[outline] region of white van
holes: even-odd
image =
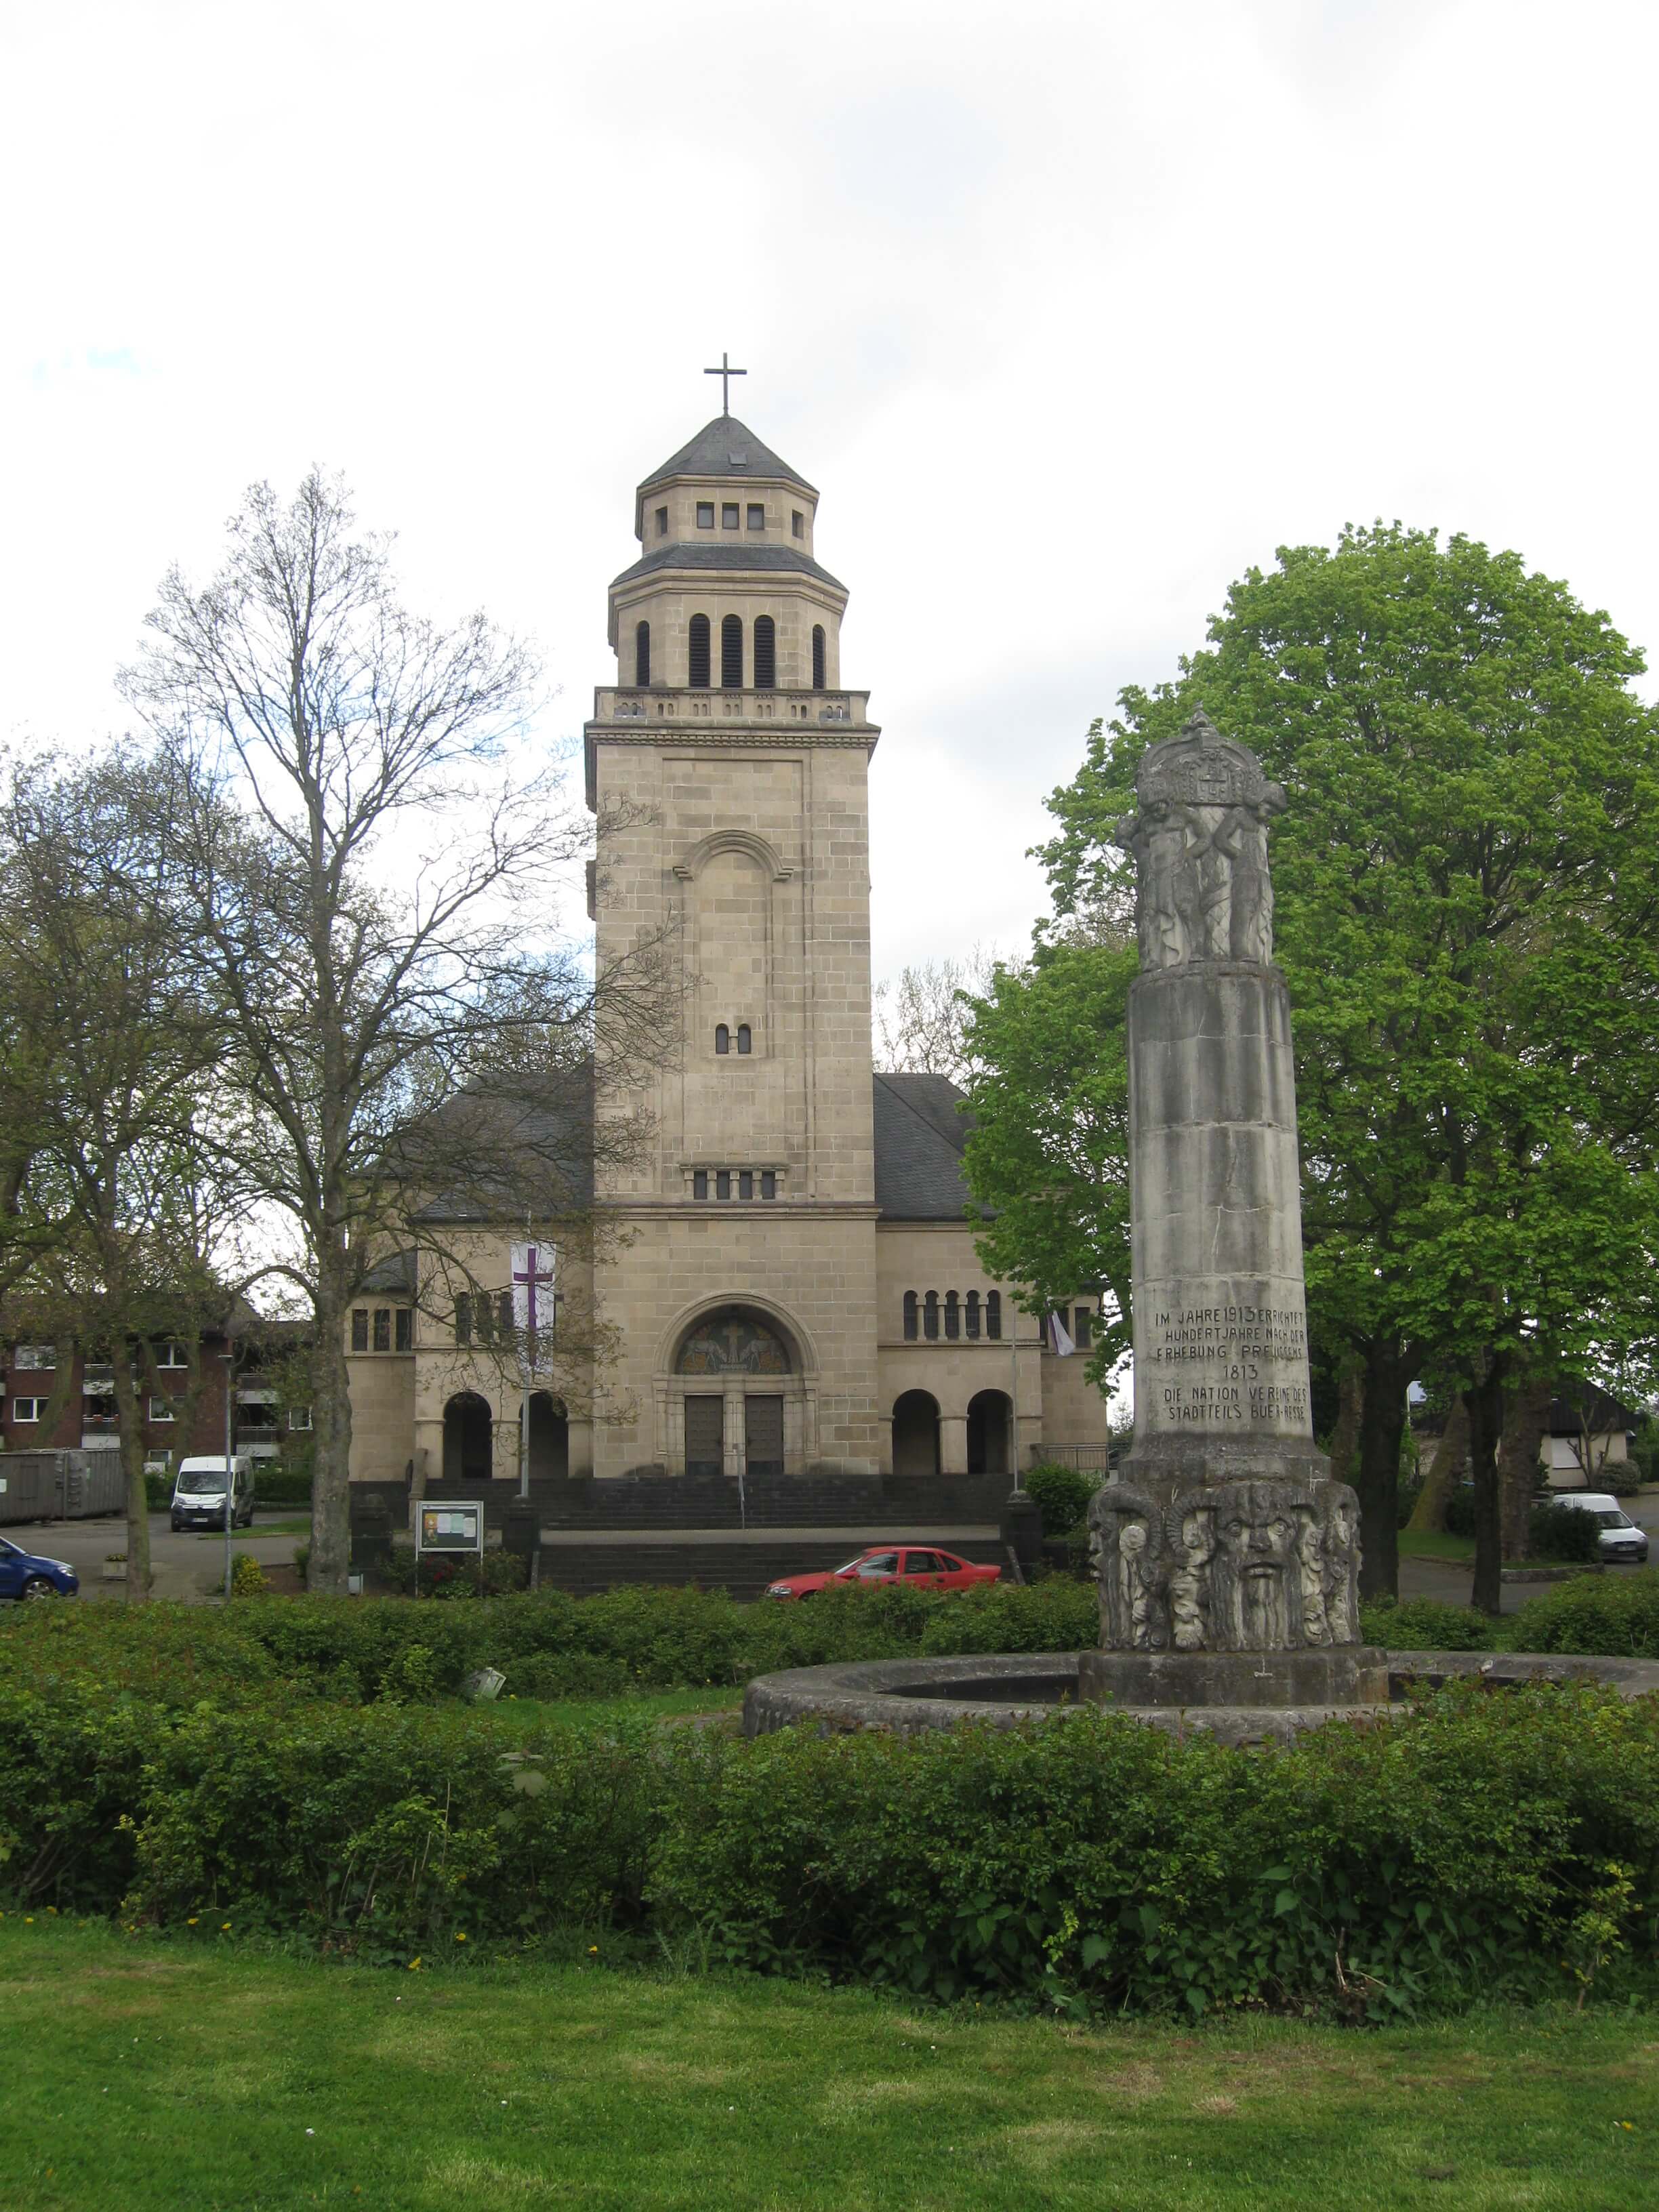
[[[226,1510],[226,1460],[221,1455],[186,1457],[179,1463],[171,1507],[171,1526],[174,1533],[187,1528],[224,1528]],[[252,1461],[246,1455],[238,1455],[230,1462],[233,1484],[232,1525],[252,1525],[254,1506]]]
[[[1644,1565],[1649,1557],[1650,1541],[1647,1532],[1626,1515],[1613,1494],[1586,1492],[1551,1493],[1548,1504],[1577,1509],[1594,1514],[1601,1531],[1599,1544],[1602,1561]]]

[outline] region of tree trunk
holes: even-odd
[[[1460,1480],[1468,1443],[1468,1414],[1462,1395],[1453,1400],[1443,1434],[1426,1472],[1420,1493],[1407,1526],[1413,1533],[1444,1533],[1447,1508]]]
[[[1361,1546],[1360,1591],[1362,1597],[1397,1596],[1399,1462],[1406,1419],[1410,1360],[1406,1347],[1395,1337],[1370,1339],[1364,1349],[1358,1434],[1358,1491],[1360,1501]]]
[[[1355,1461],[1364,1397],[1363,1366],[1352,1354],[1345,1355],[1340,1363],[1339,1376],[1339,1411],[1328,1448],[1332,1474],[1335,1479],[1352,1483],[1356,1478]]]
[[[315,1335],[311,1358],[313,1399],[313,1461],[311,1540],[306,1581],[308,1591],[344,1595],[349,1556],[349,1462],[352,1425],[344,1337],[349,1307],[341,1284],[319,1280],[315,1304]]]
[[[1539,1475],[1539,1455],[1553,1394],[1549,1382],[1534,1378],[1523,1382],[1508,1396],[1498,1464],[1504,1559],[1519,1560],[1529,1556],[1529,1517]]]
[[[1485,1376],[1463,1391],[1468,1411],[1471,1466],[1474,1489],[1475,1559],[1472,1602],[1475,1607],[1496,1617],[1501,1610],[1503,1540],[1502,1508],[1497,1455],[1501,1437],[1505,1359],[1489,1355]]]
[[[137,1393],[131,1370],[131,1353],[125,1338],[117,1334],[112,1345],[113,1392],[117,1407],[118,1447],[125,1482],[126,1511],[126,1559],[125,1595],[130,1605],[149,1601],[152,1583],[148,1503],[143,1471],[144,1449]]]

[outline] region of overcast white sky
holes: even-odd
[[[8,214],[0,346],[5,428],[0,558],[0,734],[75,742],[122,724],[111,683],[170,560],[204,570],[246,482],[291,484],[313,459],[348,472],[366,522],[398,528],[410,599],[447,615],[479,605],[537,639],[556,685],[546,738],[573,736],[607,672],[605,586],[632,557],[632,487],[719,408],[708,362],[745,363],[733,410],[821,488],[818,555],[853,590],[842,665],[884,729],[872,781],[877,975],[984,939],[1017,946],[1040,907],[1041,805],[1121,684],[1167,676],[1245,566],[1379,514],[1511,544],[1648,643],[1656,600],[1653,104],[1659,21],[1652,0],[640,0],[612,8],[501,0],[218,0],[0,1],[0,182]]]

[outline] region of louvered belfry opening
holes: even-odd
[[[743,687],[743,623],[740,617],[732,614],[723,618],[721,625],[721,684],[723,688],[739,689]]]
[[[826,685],[826,642],[824,629],[820,625],[815,625],[812,633],[812,689],[823,690]]]
[[[711,650],[709,618],[704,614],[696,614],[691,617],[689,627],[689,685],[695,689],[708,689],[711,678]]]
[[[773,617],[766,616],[757,617],[754,625],[753,651],[754,663],[754,685],[758,690],[775,688],[776,671],[775,626]]]
[[[647,687],[650,683],[650,626],[648,622],[641,621],[636,625],[635,641],[635,684],[640,687]]]

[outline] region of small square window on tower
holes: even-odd
[[[765,512],[763,505],[750,503],[747,508],[747,529],[751,532],[763,532],[765,526]]]
[[[697,501],[696,513],[696,526],[701,529],[712,529],[714,526],[714,510],[713,501]]]
[[[659,537],[666,536],[668,530],[669,509],[665,506],[656,508],[656,529]]]
[[[737,502],[722,503],[721,516],[721,526],[723,529],[736,530],[739,527],[739,507]]]
[[[804,515],[800,510],[792,511],[792,534],[796,539],[804,538]]]

